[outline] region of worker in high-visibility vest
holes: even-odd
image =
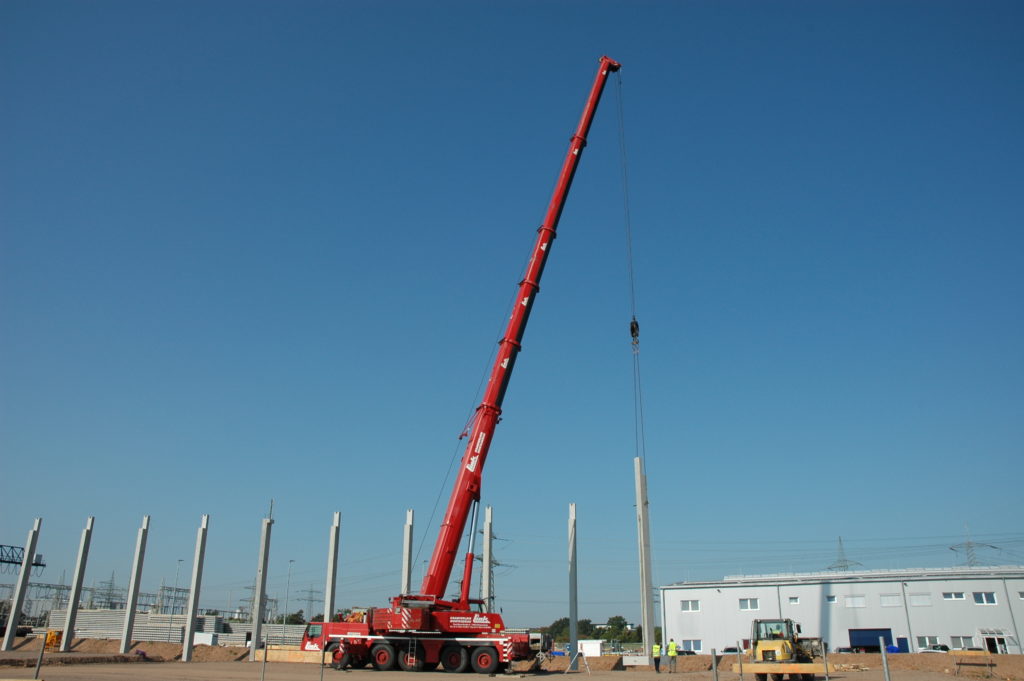
[[[656,673],[660,673],[661,647],[661,645],[655,642],[652,647],[652,655],[654,663],[654,666]]]
[[[667,646],[667,650],[669,661],[669,672],[675,672],[678,653],[677,643],[671,637]]]

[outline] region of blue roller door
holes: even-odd
[[[886,645],[891,645],[893,641],[891,629],[849,629],[850,647],[855,648],[874,648],[876,651],[879,647],[879,637],[883,637]]]

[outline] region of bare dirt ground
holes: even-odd
[[[168,662],[135,664],[93,664],[44,667],[40,676],[43,681],[116,681],[135,679],[142,681],[254,681],[258,679],[269,681],[337,681],[343,674],[346,681],[409,681],[409,672],[378,672],[368,669],[340,672],[310,664],[267,663],[265,671],[259,663],[214,662],[196,663]],[[667,681],[669,677],[679,677],[679,681],[714,681],[710,671],[666,673],[655,675],[653,671],[594,671],[590,674],[583,670],[569,674],[579,681]],[[913,670],[891,670],[891,681],[948,681],[952,674]],[[885,681],[881,670],[836,673],[831,676],[832,681]],[[34,669],[30,668],[0,668],[0,679],[32,679]],[[555,681],[567,676],[559,672],[541,672],[537,674],[510,674],[510,678],[533,678]],[[451,681],[452,675],[441,672],[420,672],[414,677],[419,681]],[[739,681],[740,677],[736,674],[721,672],[719,681]],[[472,681],[478,675],[464,675],[466,681]],[[971,673],[968,678],[984,678],[983,675]],[[749,673],[744,679],[751,680]]]
[[[191,663],[180,662],[181,646],[167,643],[135,643],[128,655],[118,655],[118,642],[110,640],[76,639],[69,653],[45,653],[40,678],[46,681],[118,681],[124,679],[137,679],[141,681],[253,681],[260,679],[267,681],[339,681],[343,677],[348,681],[410,681],[410,674],[402,672],[378,672],[368,669],[339,672],[314,664],[248,663],[246,648],[196,646]],[[669,676],[679,677],[679,681],[714,681],[711,656],[678,657],[677,673],[655,675],[653,669],[621,670],[621,657],[588,658],[589,672],[581,663],[579,671],[569,673],[580,681],[670,681]],[[891,681],[950,681],[956,671],[954,657],[942,654],[893,654],[888,657]],[[828,660],[840,670],[830,676],[833,681],[884,681],[880,655],[876,654],[831,655]],[[33,678],[41,639],[17,639],[14,651],[0,653],[0,680]],[[1005,681],[1024,681],[1024,655],[1000,655],[993,657],[992,678]],[[563,678],[567,661],[564,657],[550,660],[540,672],[527,674],[518,671],[503,675],[509,678],[545,677],[550,681]],[[719,681],[741,681],[741,677],[731,671],[736,656],[727,656],[719,661]],[[987,678],[987,667],[976,664],[962,667],[959,676],[970,680]],[[422,672],[414,676],[419,681],[452,681],[451,675],[441,672]],[[747,672],[742,681],[753,681],[753,676]],[[484,677],[465,675],[466,681]]]

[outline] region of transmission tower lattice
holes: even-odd
[[[847,559],[844,548],[842,538],[839,536],[838,541],[837,560],[825,569],[832,571],[846,571],[853,566],[862,566],[862,564],[856,561],[852,561]]]

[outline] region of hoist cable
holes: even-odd
[[[639,347],[639,324],[636,317],[636,298],[635,275],[632,242],[632,231],[629,192],[628,161],[625,133],[623,85],[621,71],[616,72],[620,154],[623,189],[623,201],[626,247],[626,254],[631,316],[630,329],[633,359],[634,435],[635,454],[640,459],[643,472],[646,473],[645,456],[646,452],[643,401]]]

